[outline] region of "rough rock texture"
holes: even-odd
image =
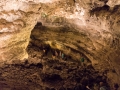
[[[28,1],[24,0],[20,1],[12,0],[1,0],[0,3],[0,60],[1,58],[0,62],[7,61],[7,62],[11,62],[11,60],[15,59],[19,59],[23,60],[24,58],[28,58],[28,56],[25,49],[28,45],[31,32],[31,31],[36,23],[37,21],[38,15],[37,13],[39,9],[42,6],[35,4],[38,2],[34,3],[28,3]]]
[[[34,43],[38,48],[41,43],[48,44],[52,47],[52,48],[57,49],[64,51],[64,53],[71,56],[74,60],[78,60],[80,58],[79,54],[81,54],[85,57],[86,57],[88,63],[92,65],[95,69],[101,72],[107,71],[107,75],[109,84],[113,85],[113,83],[120,83],[120,77],[119,79],[120,71],[120,61],[119,63],[120,55],[119,57],[120,49],[120,29],[119,31],[120,25],[120,1],[118,0],[16,0],[18,1],[14,0],[13,1],[9,0],[0,1],[0,2],[0,26],[1,30],[0,31],[0,62],[11,62],[12,60],[19,59],[23,60],[23,59],[28,57],[26,51],[26,47],[28,46],[29,40],[33,43]],[[37,22],[38,22],[38,24],[34,29],[33,28]],[[31,34],[31,33],[32,28],[33,30]],[[30,34],[31,36],[31,40],[30,38]]]
[[[108,71],[108,78],[115,77],[113,81],[108,81],[112,84],[115,82],[120,82],[120,78],[118,76],[120,75],[119,64],[119,58],[120,60],[119,52],[120,54],[119,47],[120,49],[119,42],[120,38],[119,31],[120,33],[119,27],[120,23],[119,22],[120,18],[119,16],[120,10],[119,6],[120,2],[116,0],[114,3],[109,0],[100,0],[102,1],[94,0],[85,0],[75,1],[67,0],[69,1],[64,0],[53,4],[47,4],[41,8],[41,18],[38,20],[43,24],[38,23],[37,28],[34,29],[31,36],[33,40],[37,39],[39,41],[34,43],[39,46],[39,42],[43,41],[45,43],[50,44],[52,48],[57,48],[64,51],[65,53],[70,55],[75,59],[79,59],[80,54],[73,52],[75,51],[79,51],[77,52],[81,53],[86,56],[89,60],[89,61],[96,70],[100,70],[102,72],[106,70],[107,71]]]
[[[59,88],[63,87],[67,90],[74,90],[72,89],[78,85],[79,85],[81,89],[79,90],[88,90],[84,87],[88,85],[92,90],[98,90],[100,81],[104,81],[106,85],[108,88],[110,87],[107,82],[107,77],[100,72],[96,70],[91,66],[93,65],[87,65],[87,63],[83,66],[80,61],[75,60],[69,57],[69,55],[66,55],[67,59],[65,59],[63,60],[62,58],[58,57],[54,60],[52,59],[51,54],[52,54],[51,51],[52,50],[54,49],[50,48],[48,54],[42,58],[41,57],[43,53],[42,51],[42,47],[37,47],[34,43],[30,43],[27,50],[29,55],[29,58],[25,60],[25,62],[18,60],[12,62],[12,64],[6,64],[2,66],[4,67],[0,67],[0,90],[41,90],[62,90]],[[77,82],[77,85],[76,84]]]

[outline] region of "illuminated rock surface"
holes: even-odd
[[[36,62],[39,61],[38,66],[33,65],[31,71],[37,68],[36,72],[34,71],[31,75],[38,75],[39,80],[35,83],[33,79],[32,83],[26,84],[25,88],[32,90],[36,90],[37,89],[31,89],[30,88],[37,87],[36,85],[43,87],[47,87],[46,83],[48,82],[42,84],[42,74],[47,72],[48,76],[54,73],[59,77],[61,83],[67,79],[69,75],[68,73],[65,73],[66,71],[60,69],[61,73],[50,71],[50,67],[54,67],[55,66],[44,65],[44,62],[41,62],[41,56],[42,52],[36,52],[40,55],[34,55],[35,50],[34,52],[29,49],[35,47],[39,49],[41,44],[49,44],[52,49],[57,49],[60,51],[64,51],[65,55],[70,56],[72,60],[64,62],[60,61],[59,60],[58,67],[61,62],[63,66],[59,67],[63,69],[71,69],[75,68],[76,72],[83,69],[77,69],[79,65],[80,54],[85,58],[85,63],[86,67],[91,66],[90,71],[90,75],[94,75],[94,81],[97,76],[96,76],[96,72],[100,71],[97,75],[100,76],[104,71],[107,76],[107,81],[111,88],[113,85],[113,83],[120,83],[120,77],[119,79],[120,71],[120,61],[119,63],[120,55],[119,57],[120,51],[120,29],[119,31],[120,25],[120,0],[16,0],[6,0],[2,1],[2,0],[0,2],[0,61],[3,65],[5,63],[9,63],[17,62],[18,59],[23,60],[24,58],[28,58],[28,60]],[[13,80],[20,80],[16,83],[14,82],[12,84],[8,82],[9,80],[5,75],[9,77],[21,71],[20,66],[24,69],[21,75],[23,75],[31,70],[27,70],[31,67],[26,68],[26,64],[22,63],[23,67],[18,65],[18,67],[14,66],[7,66],[11,69],[4,68],[4,65],[1,75],[5,79],[7,83],[9,88],[13,88],[14,83],[17,89],[21,87],[24,81],[19,82],[21,79],[18,79],[19,74]],[[27,49],[29,53],[27,55],[26,49],[28,44],[30,40],[30,48]],[[28,86],[34,83],[35,86],[28,88]],[[64,63],[68,65],[68,68],[66,67],[64,68]],[[20,76],[25,78],[31,74],[27,73],[29,74],[25,76]],[[7,74],[3,71],[12,71],[9,73],[7,72]],[[70,75],[74,77],[74,71]],[[67,76],[62,78],[63,73]],[[11,70],[16,67],[15,72]],[[39,64],[43,66],[38,68]],[[32,80],[30,75],[30,79],[25,80]],[[76,82],[72,82],[74,83],[68,85],[68,86],[73,84]],[[47,66],[49,69],[44,68]],[[11,83],[12,76],[10,80]],[[52,86],[47,86],[52,88]],[[56,84],[59,86],[59,83]],[[29,81],[25,81],[27,83]],[[59,88],[53,86],[55,88]],[[71,78],[74,79],[76,78]],[[39,90],[43,89],[38,89]]]

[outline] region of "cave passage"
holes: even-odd
[[[27,90],[25,89],[32,90],[60,90],[64,87],[67,90],[72,90],[76,87],[79,87],[80,89],[81,90],[87,90],[86,86],[89,86],[91,89],[96,90],[99,88],[99,82],[104,82],[107,87],[109,88],[109,86],[106,80],[107,78],[105,74],[107,72],[102,73],[98,71],[93,68],[89,59],[83,54],[79,51],[78,51],[73,48],[66,46],[68,50],[69,48],[71,51],[72,52],[70,53],[66,53],[65,50],[58,48],[52,46],[57,46],[56,43],[55,43],[51,45],[47,43],[46,44],[43,38],[43,42],[41,39],[37,39],[35,36],[31,36],[31,40],[28,46],[27,51],[29,56],[30,57],[23,62],[18,60],[13,61],[13,62],[11,65],[7,64],[0,68],[1,74],[0,83],[0,87],[3,89],[7,88],[9,90]],[[80,56],[79,58],[74,56],[73,57],[71,53],[73,53],[75,53],[76,56]],[[40,29],[42,28],[40,27],[39,27]]]
[[[81,63],[82,62],[76,61],[76,62],[70,58],[66,59],[62,59],[58,58],[53,59],[53,58],[46,55],[43,56],[44,53],[42,52],[41,48],[31,44],[28,48],[29,57],[30,58],[23,63],[21,62],[17,63],[15,61],[12,65],[8,65],[4,66],[1,70],[4,74],[2,77],[4,84],[6,83],[6,85],[2,87],[6,87],[7,85],[14,90],[16,87],[16,89],[21,88],[22,90],[27,89],[31,90],[32,89],[36,88],[40,90],[50,90],[54,88],[56,90],[58,89],[59,90],[62,86],[68,90],[73,90],[73,89],[76,85],[76,83],[80,86],[81,90],[88,90],[84,87],[87,86],[88,86],[91,88],[98,88],[99,86],[99,84],[98,83],[102,81],[107,84],[106,79],[108,79],[104,76],[100,75],[100,73],[99,72],[94,70],[94,69],[91,65],[87,66],[86,65],[82,66]],[[8,72],[9,70],[9,75],[8,73],[6,77],[6,73],[4,71]],[[24,82],[24,86],[22,85]],[[49,51],[48,54],[50,53]]]

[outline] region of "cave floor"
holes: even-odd
[[[84,87],[87,86],[87,85],[94,90],[98,90],[99,84],[100,81],[104,81],[107,85],[106,79],[107,78],[103,76],[90,65],[88,66],[82,66],[79,62],[72,60],[65,60],[59,59],[53,60],[53,59],[49,57],[45,57],[41,58],[42,52],[36,47],[35,46],[31,48],[31,45],[28,49],[29,56],[30,57],[23,62],[19,61],[19,60],[14,62],[11,64],[6,64],[1,67],[0,68],[0,90],[64,90],[59,88],[64,87],[66,88],[66,90],[74,90],[72,89],[76,86],[76,82],[81,88],[80,90],[88,90]]]

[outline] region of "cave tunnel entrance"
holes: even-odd
[[[64,27],[50,28],[43,26],[39,22],[39,26],[35,26],[34,30],[32,31],[30,43],[29,44],[27,50],[29,56],[30,57],[24,61],[26,62],[15,62],[11,65],[7,64],[4,67],[0,68],[1,73],[0,74],[1,75],[0,80],[0,89],[4,89],[6,88],[9,90],[27,90],[25,89],[32,90],[36,90],[34,89],[41,90],[60,90],[64,87],[67,90],[74,90],[74,88],[79,88],[81,90],[87,90],[88,87],[94,90],[97,90],[99,87],[99,82],[104,82],[109,89],[109,86],[106,80],[107,79],[106,74],[106,72],[102,73],[102,74],[98,71],[97,71],[92,67],[91,63],[85,55],[80,52],[74,48],[75,47],[72,48],[70,41],[74,38],[70,38],[70,37],[76,35],[80,35],[76,32],[71,31],[68,27]],[[78,54],[79,57],[79,52],[81,54],[84,59],[83,61],[83,58],[81,63],[80,59],[78,56],[79,60],[77,60],[77,56],[74,60],[74,57]],[[60,36],[62,37],[60,40],[54,36],[55,35],[58,33],[60,38]],[[52,40],[55,39],[59,40],[59,42],[54,42],[57,40]],[[86,64],[86,61],[89,61],[89,65]],[[62,44],[61,45],[62,39],[64,44]],[[64,35],[65,33],[66,37],[64,39]],[[65,43],[69,41],[69,44]],[[80,41],[77,40],[78,44]],[[58,32],[59,32],[63,34],[59,34]],[[50,37],[45,37],[48,35]],[[51,43],[50,41],[55,41],[53,42]],[[73,45],[76,46],[76,44]]]
[[[50,50],[52,55],[53,54],[56,52],[58,54],[63,53],[68,57],[69,57],[75,61],[79,61],[81,57],[84,57],[88,63],[92,63],[91,62],[89,59],[84,53],[85,50],[81,47],[80,47],[79,43],[81,43],[81,42],[78,37],[79,37],[79,35],[83,36],[87,36],[83,34],[80,34],[76,31],[72,30],[74,29],[67,26],[57,27],[55,27],[43,26],[41,22],[38,22],[35,26],[35,27],[32,32],[31,37],[31,39],[30,44],[31,44],[38,47],[42,50],[46,49],[46,53],[47,52]],[[72,40],[75,38],[77,40]],[[73,48],[72,46],[73,44]]]
[[[43,67],[40,67],[40,73],[38,68],[39,75],[37,76],[40,78],[40,82],[44,83],[43,84],[43,85],[40,84],[41,87],[45,89],[42,90],[54,89],[53,88],[56,90],[56,89],[61,90],[59,89],[63,87],[66,88],[68,90],[74,90],[72,89],[79,86],[80,90],[87,90],[86,86],[88,86],[92,89],[95,90],[99,88],[99,82],[103,82],[109,89],[109,86],[107,82],[106,72],[102,73],[102,74],[98,71],[97,71],[93,68],[89,59],[81,51],[74,49],[76,48],[71,48],[71,46],[67,45],[63,47],[64,46],[60,46],[61,44],[61,43],[57,43],[61,41],[58,39],[55,37],[53,33],[55,33],[55,34],[59,32],[59,38],[64,35],[60,34],[61,33],[66,33],[67,31],[63,30],[68,28],[68,33],[69,33],[73,32],[67,27],[60,27],[58,28],[42,26],[42,23],[38,23],[35,27],[33,31],[32,30],[30,45],[29,43],[28,49],[29,59],[29,63],[30,61],[33,63],[41,63],[39,64]],[[80,61],[81,59],[81,57],[82,57],[86,60],[84,63]],[[78,55],[76,54],[81,55],[80,57],[73,58]],[[63,43],[67,42],[66,41],[64,38]],[[66,52],[66,51],[70,51],[71,52]],[[79,46],[80,50],[83,50],[80,48]],[[50,31],[50,32],[48,31],[49,29]],[[66,44],[62,44],[63,45],[65,45]],[[53,42],[54,41],[55,41],[57,42]],[[78,40],[77,42],[79,43]],[[71,56],[74,55],[76,56]],[[52,37],[53,35],[53,39]],[[56,39],[58,40],[54,40]],[[63,57],[62,55],[63,53]]]

